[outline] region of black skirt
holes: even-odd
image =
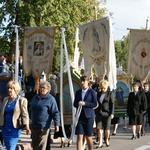
[[[70,138],[72,129],[71,130],[71,125],[64,125],[64,127],[66,134],[67,138]],[[60,125],[59,130],[59,131],[54,133],[54,139],[57,139],[59,137],[64,137],[63,134],[62,127]]]

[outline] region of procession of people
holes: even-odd
[[[59,132],[60,120],[60,107],[58,110],[57,93],[57,86],[54,80],[52,84],[50,84],[52,79],[55,80],[58,79],[56,75],[52,74],[49,81],[44,81],[41,77],[39,85],[35,84],[34,78],[32,78],[33,85],[30,90],[26,90],[26,98],[21,97],[19,96],[20,86],[17,81],[11,81],[7,83],[8,95],[10,97],[6,97],[3,101],[1,110],[0,114],[1,118],[0,126],[2,127],[2,132],[3,142],[5,143],[6,149],[11,150],[15,150],[16,146],[22,130],[26,130],[26,134],[31,134],[32,146],[34,150],[50,150],[50,137],[48,138],[50,130],[52,120],[54,121],[55,133]],[[115,95],[116,90],[111,91],[109,87],[109,82],[105,79],[97,80],[100,81],[96,83],[93,81],[91,82],[90,78],[85,75],[80,77],[80,83],[82,88],[75,92],[74,106],[77,110],[81,106],[81,112],[76,126],[75,133],[77,136],[77,150],[81,150],[86,149],[86,144],[89,150],[93,150],[94,146],[93,133],[93,128],[94,122],[96,123],[97,145],[95,145],[95,148],[103,148],[106,144],[106,148],[107,147],[111,146],[110,135],[110,131],[111,121],[115,116],[114,112],[115,106]],[[138,82],[135,81],[132,85],[133,91],[130,92],[128,98],[126,115],[129,117],[129,126],[131,126],[131,140],[134,140],[146,134],[145,130],[146,120],[150,121],[149,108],[150,102],[150,98],[149,83],[145,83],[142,85]],[[23,127],[19,127],[18,121],[20,117],[24,120],[22,123]],[[26,83],[25,88],[29,89],[29,85]],[[56,94],[51,94],[51,91]],[[87,143],[84,144],[84,139]],[[56,86],[53,86],[54,82]],[[96,86],[98,88],[92,88]],[[38,89],[38,95],[36,92]],[[90,84],[93,83],[93,86]],[[16,110],[17,116],[15,113]],[[49,148],[46,147],[49,145]]]
[[[128,123],[131,128],[131,136],[129,139],[134,140],[139,139],[146,134],[145,128],[147,121],[150,126],[150,93],[147,72],[149,64],[144,66],[140,65],[135,59],[137,53],[136,46],[134,46],[132,52],[133,59],[129,61],[129,72],[137,75],[139,70],[143,68],[147,70],[139,72],[139,78],[146,79],[141,81],[136,79],[136,76],[128,81],[128,96],[124,96],[126,89],[119,84],[117,84],[117,72],[115,52],[113,37],[111,33],[112,29],[110,17],[105,17],[103,18],[79,27],[81,38],[84,62],[84,71],[76,67],[76,76],[72,77],[70,68],[73,67],[69,61],[64,33],[65,29],[62,26],[62,31],[60,67],[57,71],[52,71],[54,47],[55,27],[40,27],[36,31],[34,27],[25,28],[24,45],[24,50],[21,55],[16,49],[15,61],[14,59],[12,64],[6,55],[0,55],[0,77],[10,78],[4,86],[0,85],[1,88],[8,92],[2,92],[0,96],[0,125],[1,129],[0,140],[7,150],[16,150],[17,146],[22,130],[25,130],[27,135],[31,135],[31,145],[33,150],[50,150],[51,138],[51,125],[54,124],[54,138],[61,138],[60,145],[59,147],[62,148],[66,146],[65,140],[67,132],[67,147],[69,148],[74,140],[72,136],[76,136],[76,149],[78,150],[106,148],[111,147],[111,135],[116,137],[119,119],[115,111],[117,105],[119,109],[125,108],[123,115],[119,116],[124,118],[129,117],[129,122]],[[68,76],[68,80],[63,82],[65,69],[63,71],[63,50],[65,50],[66,63]],[[147,54],[143,48],[139,57],[145,58]],[[112,135],[110,130],[111,124],[114,124],[114,129]],[[128,75],[124,74],[128,79],[129,79]],[[64,117],[68,121],[64,122]],[[66,103],[69,104],[66,109]],[[96,136],[93,138],[93,133]],[[139,68],[135,69],[135,66]]]

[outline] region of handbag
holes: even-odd
[[[24,129],[26,125],[23,124],[22,113],[21,104],[21,100],[19,98],[19,105],[21,112],[19,117],[17,121],[18,127],[23,130]]]
[[[18,125],[18,127],[21,129],[25,128],[24,127],[22,120],[22,117],[20,115],[17,121]]]
[[[108,112],[101,112],[99,113],[103,116],[101,117],[109,117],[109,116]]]

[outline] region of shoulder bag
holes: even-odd
[[[19,99],[19,105],[21,112],[19,117],[17,121],[18,125],[19,128],[23,130],[25,127],[25,125],[23,123],[22,112],[21,103],[21,99]]]

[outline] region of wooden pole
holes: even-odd
[[[41,13],[40,20],[40,28],[42,25],[42,15]]]
[[[97,6],[95,6],[95,20],[97,20],[97,12],[98,14],[97,10]]]
[[[40,93],[39,92],[40,79],[40,77],[39,77],[35,79],[37,80],[35,82],[36,88],[36,94]],[[40,20],[40,28],[42,25],[42,15],[41,13]]]
[[[39,92],[39,88],[40,80],[39,78],[36,78],[35,83],[36,87],[35,91],[36,89],[36,94],[40,93]]]

